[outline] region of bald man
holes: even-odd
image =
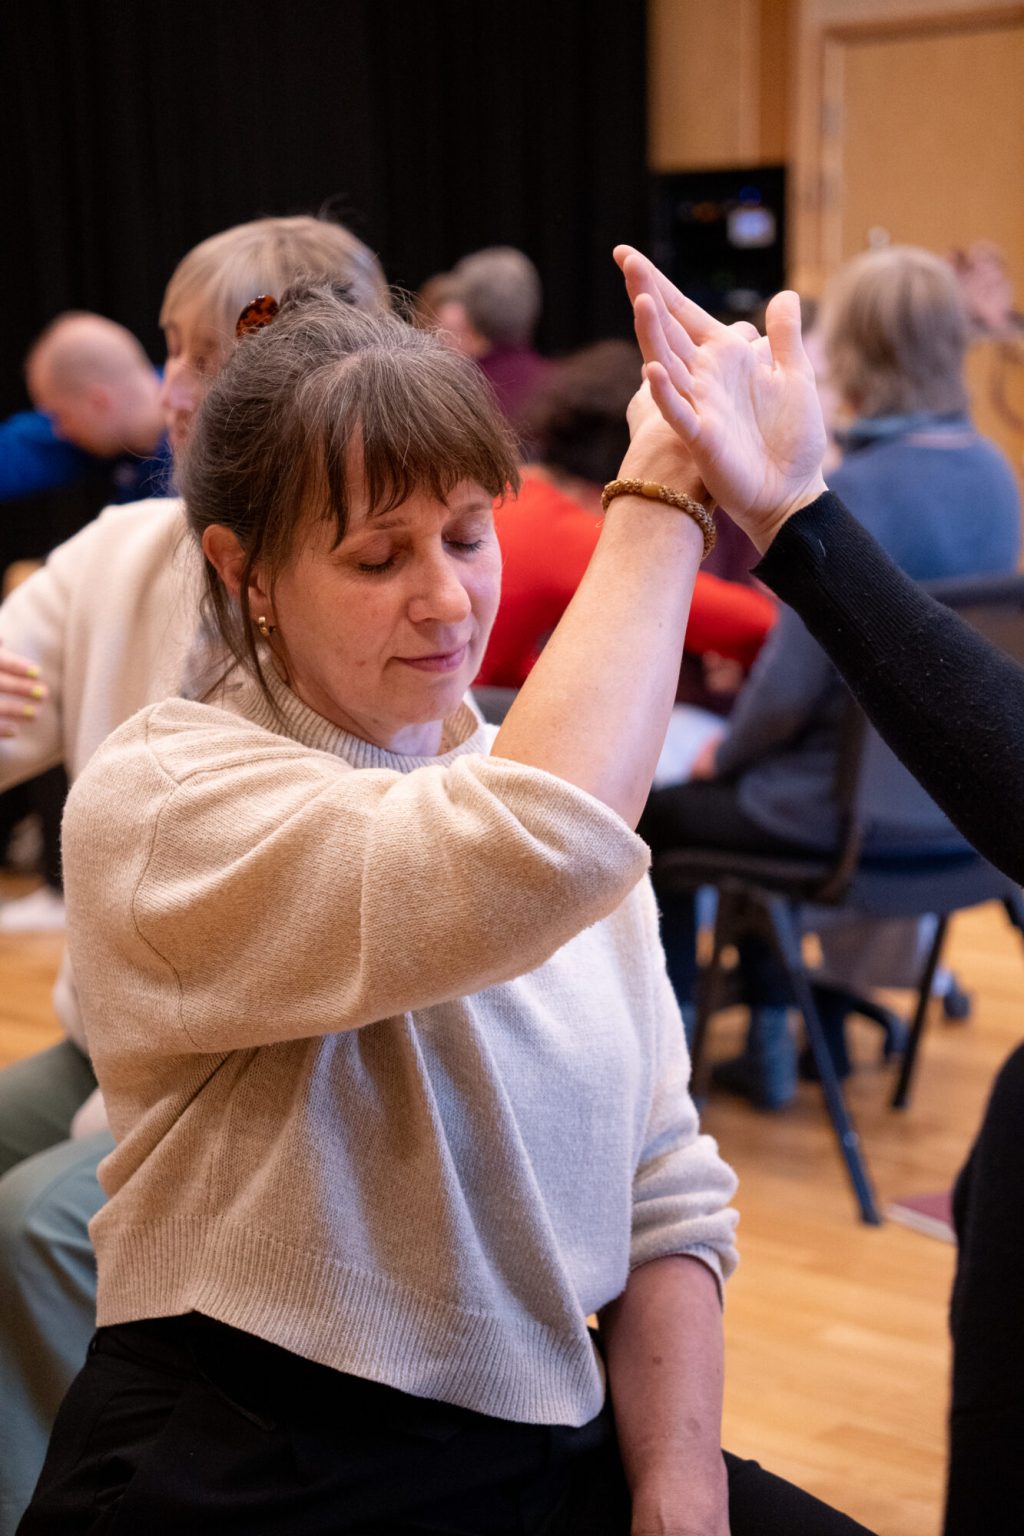
[[[34,343],[26,360],[26,383],[36,410],[17,414],[0,424],[0,501],[74,487],[105,470],[110,477],[108,500],[125,502],[167,492],[170,464],[159,401],[160,379],[137,339],[125,328],[101,316],[83,312],[68,312],[52,321]]]
[[[170,462],[160,401],[161,380],[136,337],[121,325],[91,312],[68,312],[50,323],[33,344],[25,363],[26,384],[37,410],[21,413],[0,424],[0,502],[86,487],[84,495],[43,506],[35,502],[19,516],[12,507],[0,521],[0,575],[17,558],[40,559],[106,502],[132,502],[169,492]],[[60,873],[59,830],[66,782],[57,768],[0,796],[0,859],[4,855],[13,826],[33,812],[42,826],[44,884],[28,896],[0,907],[0,932],[36,931],[64,927]]]

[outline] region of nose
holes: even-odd
[[[431,623],[452,626],[462,624],[472,612],[472,603],[464,579],[466,570],[442,543],[427,559],[417,563],[415,585],[409,600],[408,610],[411,621],[417,624]]]
[[[194,373],[183,359],[169,359],[165,366],[162,386],[160,393],[160,405],[166,416],[193,411],[199,403],[199,392]]]

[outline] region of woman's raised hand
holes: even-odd
[[[15,736],[24,722],[37,714],[38,704],[48,695],[48,689],[39,679],[39,666],[7,650],[0,640],[0,738]]]
[[[744,529],[758,548],[764,550],[788,516],[827,489],[820,469],[826,438],[813,370],[802,346],[798,297],[790,292],[777,295],[767,309],[767,338],[760,338],[751,325],[722,325],[678,291],[648,259],[629,247],[619,246],[614,254],[624,273],[651,393],[662,415],[689,447],[698,471],[711,495]]]

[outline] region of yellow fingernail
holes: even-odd
[[[37,714],[37,709],[35,705],[31,704],[24,704],[22,711],[23,716],[30,719],[35,718]]]
[[[29,664],[26,669],[26,675],[30,677],[38,677],[40,674],[40,667],[35,664]]]
[[[44,685],[36,683],[31,690],[31,696],[38,700],[45,699],[47,691]]]

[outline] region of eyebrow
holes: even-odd
[[[385,512],[377,513],[371,512],[360,528],[351,531],[354,537],[363,531],[388,531],[408,526],[408,520],[394,516],[396,508]],[[493,505],[493,499],[485,492],[480,499],[474,498],[456,506],[448,508],[448,516],[458,516],[478,512],[490,511]]]

